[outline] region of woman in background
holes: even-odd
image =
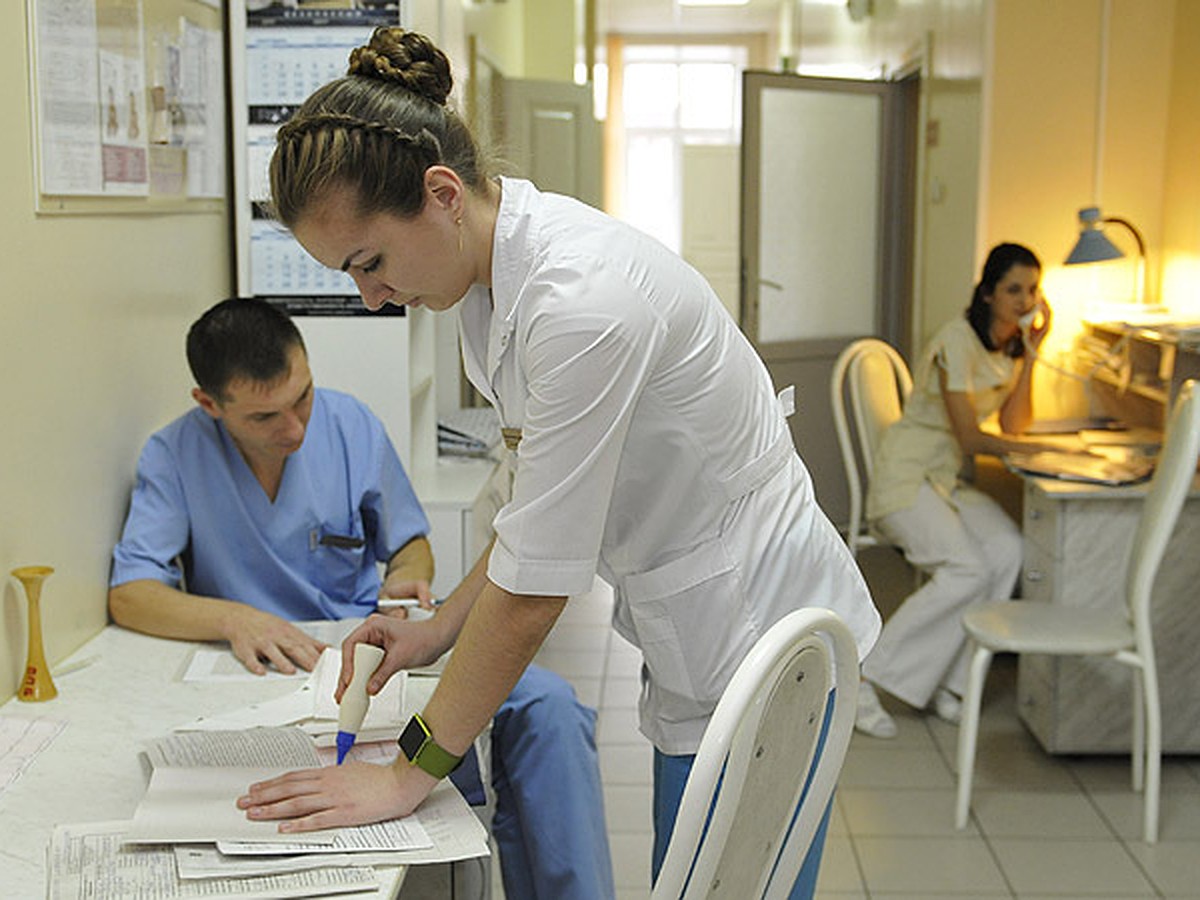
[[[875,459],[867,500],[867,517],[882,536],[902,550],[908,562],[929,577],[919,589],[907,597],[885,625],[879,641],[865,660],[856,726],[875,737],[894,737],[897,725],[881,705],[872,684],[919,710],[930,706],[943,719],[957,724],[967,665],[966,636],[960,621],[963,608],[977,602],[1011,597],[1020,571],[1022,540],[1020,530],[994,500],[960,480],[963,464],[976,454],[992,455],[1055,448],[1018,437],[1032,421],[1033,356],[1048,334],[1052,314],[1039,288],[1041,265],[1035,254],[1024,246],[1007,242],[991,249],[965,315],[944,325],[924,350],[915,371],[913,388],[901,418],[885,432]],[[981,422],[997,413],[1001,435],[982,430]]]
[[[690,767],[710,715],[738,665],[761,635],[788,612],[808,605],[833,608],[849,626],[862,656],[878,634],[879,618],[854,561],[820,509],[765,367],[704,279],[684,261],[642,233],[569,198],[543,193],[527,181],[489,178],[469,130],[446,104],[452,83],[448,59],[425,36],[383,27],[351,55],[350,74],[319,89],[279,131],[270,174],[275,212],[315,260],[352,275],[369,309],[388,303],[458,312],[465,374],[497,410],[516,459],[512,498],[495,518],[495,543],[430,620],[413,623],[373,617],[342,647],[347,666],[353,642],[372,642],[388,651],[368,690],[377,690],[392,672],[434,660],[453,644],[454,652],[427,707],[404,732],[417,738],[394,767],[355,764],[291,774],[252,787],[239,802],[253,819],[287,819],[280,829],[295,831],[380,820],[410,813],[486,724],[572,597],[590,590],[597,573],[615,588],[614,627],[644,653],[639,727],[654,745],[654,873],[661,864]],[[821,850],[822,828],[792,896],[811,897]],[[438,766],[418,760],[432,744]]]

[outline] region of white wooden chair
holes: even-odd
[[[859,547],[880,543],[869,532],[864,520],[865,488],[859,470],[870,480],[875,455],[885,430],[899,418],[912,389],[912,378],[906,363],[892,346],[878,338],[864,338],[849,344],[837,358],[831,379],[831,399],[837,437],[843,460],[849,494],[850,520],[845,539],[853,556]],[[858,444],[851,435],[851,417]]]
[[[855,642],[841,619],[830,610],[807,608],[791,612],[766,632],[744,659],[721,698],[704,735],[683,794],[673,834],[653,894],[654,900],[709,898],[787,898],[834,790],[853,728],[858,684],[858,663]],[[829,703],[833,708],[824,748],[813,764],[819,737]]]
[[[998,652],[1062,655],[1103,655],[1132,668],[1134,674],[1132,756],[1133,788],[1144,791],[1144,840],[1149,844],[1157,841],[1160,783],[1161,715],[1151,620],[1151,596],[1154,579],[1194,476],[1200,451],[1200,389],[1190,380],[1181,388],[1168,424],[1165,440],[1131,546],[1125,584],[1126,607],[1111,610],[1075,608],[1030,601],[984,603],[965,612],[962,622],[974,644],[958,739],[957,828],[964,828],[968,819],[983,684],[993,655]]]

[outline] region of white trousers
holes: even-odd
[[[925,482],[913,506],[883,517],[874,524],[881,535],[902,550],[909,563],[929,575],[923,586],[907,597],[885,624],[878,642],[863,662],[864,677],[915,708],[925,708],[939,685],[961,695],[965,687],[969,652],[960,619],[965,608],[977,602],[1011,598],[1021,568],[1022,536],[1016,525],[995,501],[975,489],[959,486],[948,502]]]

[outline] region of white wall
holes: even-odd
[[[980,158],[979,113],[984,57],[984,0],[874,0],[871,16],[861,23],[852,23],[842,8],[834,18],[836,26],[819,32],[802,24],[817,21],[820,8],[811,0],[799,0],[801,28],[798,43],[799,63],[850,64],[891,73],[906,69],[919,59],[923,59],[923,105],[930,129],[917,140],[925,143],[917,193],[917,219],[913,338],[915,351],[945,320],[961,311],[968,302],[973,281]]]
[[[47,564],[58,570],[46,582],[41,599],[46,650],[51,666],[95,633],[106,623],[106,585],[110,554],[124,516],[137,453],[149,433],[188,406],[190,382],[182,349],[187,326],[202,310],[231,291],[228,222],[224,214],[40,217],[35,215],[25,13],[25,3],[7,3],[0,32],[0,119],[7,124],[0,145],[0,243],[3,261],[0,284],[0,682],[0,700],[12,695],[24,668],[26,640],[25,599],[19,584],[7,574],[16,565]]]
[[[1106,0],[993,0],[983,118],[982,210],[977,260],[997,241],[1016,240],[1033,246],[1043,260],[1043,287],[1055,311],[1054,326],[1042,354],[1063,359],[1095,301],[1127,301],[1134,292],[1134,260],[1066,268],[1061,264],[1077,238],[1077,209],[1098,203],[1106,215],[1122,216],[1137,224],[1146,241],[1150,264],[1150,296],[1158,299],[1167,227],[1173,215],[1196,218],[1194,203],[1198,179],[1196,161],[1200,146],[1195,107],[1172,106],[1172,84],[1189,96],[1199,38],[1194,0],[1111,0],[1107,47],[1101,30]],[[1040,371],[1035,398],[1040,416],[1077,414],[1084,401],[1077,384]],[[1197,257],[1196,231],[1182,230],[1176,254]],[[1116,229],[1113,240],[1133,253],[1128,236]],[[1198,284],[1193,271],[1189,287],[1194,294]],[[1177,18],[1191,27],[1176,30]]]

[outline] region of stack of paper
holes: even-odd
[[[235,803],[250,784],[295,769],[321,765],[323,760],[311,737],[294,727],[176,734],[152,743],[145,751],[154,768],[149,786],[131,821],[57,827],[51,847],[49,897],[53,900],[88,897],[103,900],[132,897],[316,897],[375,890],[383,880],[374,867],[445,861],[488,855],[486,832],[451,782],[441,783],[413,816],[376,824],[301,834],[280,835],[274,822],[250,821]],[[359,760],[385,763],[395,756],[395,743],[356,746],[351,754]]]
[[[338,709],[334,696],[341,665],[341,651],[330,646],[323,651],[313,671],[296,691],[281,697],[217,715],[198,718],[176,727],[175,731],[234,731],[261,726],[297,726],[314,738],[318,746],[333,746],[336,740]],[[393,675],[379,693],[373,697],[367,714],[359,733],[359,740],[365,742],[388,739],[394,740],[407,720],[403,716],[407,672],[401,671]]]
[[[439,417],[437,429],[438,454],[473,457],[487,457],[498,447],[501,437],[499,418],[494,409],[490,406],[458,409],[442,413]]]

